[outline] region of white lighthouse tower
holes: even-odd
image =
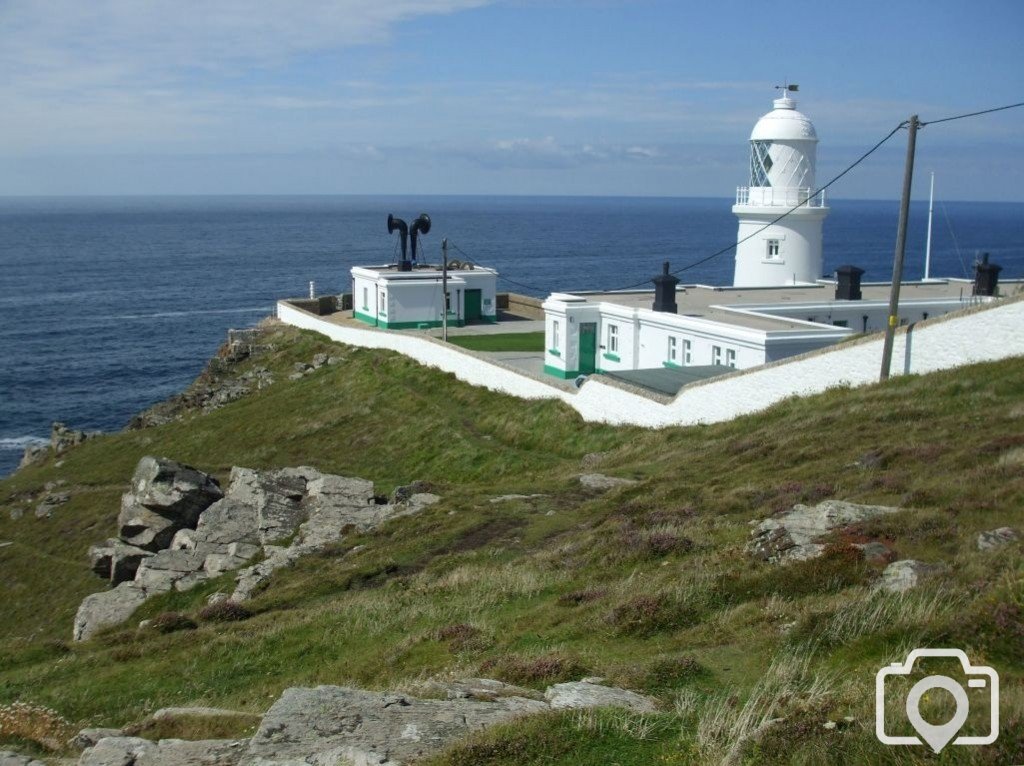
[[[784,96],[774,101],[774,108],[756,123],[750,137],[750,173],[749,186],[738,187],[735,205],[731,208],[739,220],[734,280],[734,286],[773,286],[813,282],[822,275],[822,223],[829,211],[825,203],[824,192],[814,196],[817,136],[812,122],[796,108],[796,102],[791,95],[798,86],[784,86]],[[795,206],[793,212],[778,222],[758,231],[767,224]]]

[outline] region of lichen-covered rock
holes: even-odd
[[[809,559],[820,556],[826,546],[819,540],[832,531],[884,515],[898,512],[902,509],[896,507],[863,505],[836,500],[826,500],[815,506],[795,505],[790,511],[761,522],[752,533],[752,538],[746,547],[749,554],[762,560],[774,562],[785,562]]]
[[[628,690],[606,686],[589,681],[581,681],[556,684],[546,689],[545,696],[552,708],[578,708],[611,707],[623,708],[636,712],[653,712],[657,710],[656,702],[651,698]]]
[[[102,739],[94,746],[83,751],[77,766],[237,766],[245,749],[246,742],[238,740],[207,740],[189,741],[173,739],[162,740],[158,743],[135,737],[111,737]]]
[[[79,445],[89,439],[99,435],[99,432],[87,432],[70,429],[64,423],[58,422],[53,422],[51,426],[50,447],[53,452],[58,455],[74,447]]]
[[[179,529],[195,527],[202,512],[224,495],[214,477],[190,467],[168,459],[146,456],[139,461],[132,480],[132,490],[123,496],[121,510],[118,520],[121,540],[145,550],[156,551],[167,547]]]
[[[46,766],[43,762],[26,755],[23,755],[11,750],[0,749],[0,766]]]
[[[307,477],[319,475],[315,469],[300,467],[264,472],[246,468],[234,467],[225,497],[256,509],[260,542],[273,543],[292,535],[296,527],[309,517],[302,502],[306,493]]]
[[[599,491],[607,491],[619,487],[633,485],[639,482],[635,480],[608,476],[598,473],[587,473],[579,476],[579,481],[581,485],[588,489]]]
[[[28,444],[24,449],[23,455],[18,464],[18,470],[29,466],[42,464],[48,459],[51,454],[51,450],[48,444],[42,443]]]
[[[344,764],[346,758],[356,763],[400,765],[436,752],[471,733],[518,716],[548,710],[544,702],[516,697],[503,697],[488,701],[469,699],[448,700],[426,699],[341,687],[322,686],[315,688],[288,688],[266,714],[243,759],[243,763],[267,766],[299,763]]]
[[[1009,527],[1004,527],[979,533],[977,539],[977,547],[979,551],[988,551],[1003,547],[1012,543],[1020,539],[1020,534],[1016,529]]]
[[[102,739],[110,737],[118,737],[122,736],[122,730],[113,728],[85,728],[78,732],[68,743],[69,747],[76,750],[83,750],[94,746]]]
[[[49,492],[42,498],[35,511],[35,517],[41,519],[46,518],[50,518],[57,507],[66,503],[70,500],[71,495],[67,492]]]
[[[906,592],[918,586],[926,579],[934,576],[944,571],[946,567],[940,564],[932,564],[910,559],[895,561],[886,567],[878,584],[879,589],[896,593]]]
[[[82,602],[78,609],[74,622],[73,637],[75,641],[87,640],[103,628],[123,623],[147,598],[147,591],[133,583],[123,583],[111,590],[89,595]]]
[[[193,550],[162,550],[140,563],[134,583],[152,594],[167,592],[175,588],[178,581],[189,578],[194,585],[197,581],[194,576],[201,572],[206,558],[203,554]]]
[[[448,681],[433,679],[417,683],[413,690],[422,695],[435,698],[439,697],[451,700],[462,699],[471,699],[487,701],[502,697],[517,697],[542,700],[543,696],[539,692],[492,679],[480,678],[468,678]]]

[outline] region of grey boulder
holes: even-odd
[[[880,590],[896,593],[903,593],[919,586],[923,581],[944,571],[946,567],[940,564],[932,564],[910,559],[892,562],[886,567],[878,584]]]
[[[815,506],[796,505],[789,511],[761,522],[752,533],[752,538],[746,547],[749,554],[762,560],[774,562],[798,561],[818,557],[824,550],[825,544],[819,540],[834,530],[881,516],[902,511],[898,507],[863,505],[836,500],[826,500]]]
[[[154,551],[167,547],[179,529],[195,527],[202,512],[224,495],[214,477],[188,466],[168,459],[146,456],[139,461],[133,477],[131,491],[123,496],[119,522],[120,536],[123,541],[144,549]]]
[[[265,766],[301,763],[330,764],[387,764],[397,766],[436,752],[471,733],[518,716],[550,709],[544,702],[516,697],[502,697],[490,701],[421,699],[341,687],[322,686],[315,688],[288,688],[269,710],[251,741],[243,763]]]
[[[1003,527],[997,529],[981,532],[977,538],[977,547],[979,551],[988,551],[1003,547],[1012,543],[1020,539],[1020,533],[1012,527]]]
[[[545,696],[552,708],[568,708],[572,709],[602,707],[624,708],[636,712],[654,712],[658,709],[655,702],[652,698],[628,690],[606,686],[586,680],[581,681],[556,684],[546,689]]]
[[[78,766],[237,766],[245,749],[245,741],[231,740],[208,740],[190,741],[170,739],[155,743],[138,737],[111,737],[102,739],[94,746],[84,751],[79,759]]]
[[[22,755],[14,751],[8,750],[0,749],[0,766],[46,766],[43,762],[26,755]]]
[[[123,623],[147,598],[147,591],[133,583],[123,583],[112,589],[87,596],[80,605],[76,614],[73,630],[73,640],[80,641],[87,640],[103,628]]]

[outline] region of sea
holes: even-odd
[[[728,199],[692,198],[381,196],[189,196],[0,198],[0,477],[14,470],[26,444],[46,440],[53,420],[77,429],[109,431],[121,430],[135,413],[178,392],[192,381],[232,328],[248,327],[273,312],[276,299],[306,295],[313,280],[319,295],[348,291],[351,266],[397,260],[397,236],[386,233],[388,213],[410,221],[422,212],[431,216],[433,228],[421,241],[422,259],[439,263],[442,237],[450,241],[449,255],[497,268],[500,289],[542,297],[553,291],[618,289],[644,282],[669,261],[673,270],[690,266],[723,249],[727,251],[679,274],[685,283],[730,284],[737,224]],[[993,202],[936,202],[934,215],[931,276],[971,276],[974,261],[983,251],[1003,267],[1002,278],[1024,278],[1024,204]],[[824,226],[824,272],[849,263],[866,269],[865,281],[886,281],[891,277],[898,218],[898,202],[835,200]],[[923,276],[927,214],[927,202],[911,206],[905,279]]]

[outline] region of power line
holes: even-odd
[[[933,124],[942,123],[967,118],[988,114],[1024,106],[1024,102],[1020,102],[1012,104],[954,116],[922,122],[920,124],[921,127]]]
[[[672,274],[679,274],[701,265],[729,252],[740,244],[756,236],[771,226],[787,217],[795,211],[804,206],[805,203],[799,203],[745,237],[699,260],[670,272]],[[830,187],[866,159],[877,150],[901,129],[908,124],[904,121],[898,125],[884,137],[836,176],[807,197],[811,199]],[[650,280],[646,279],[640,282],[621,287],[602,291],[611,292],[617,290],[626,290],[647,284]]]
[[[515,281],[499,273],[496,275],[499,279],[524,289],[543,294],[545,291],[540,288]],[[478,263],[457,245],[449,239],[449,246],[456,251],[463,255],[466,260],[480,268],[485,268]]]
[[[786,211],[776,218],[742,239],[706,257],[671,272],[673,274],[679,274],[704,264],[730,251],[740,244],[756,236],[769,227],[782,220],[804,205],[801,203]],[[900,130],[906,127],[908,123],[904,121],[897,125],[893,130],[850,165],[824,185],[808,197],[812,198],[831,186],[871,155]],[[1024,106],[1024,102],[1020,102],[992,108],[918,123],[920,127],[984,115]],[[651,280],[647,279],[627,286],[607,290],[603,292],[611,292],[615,290],[626,290],[645,285]]]

